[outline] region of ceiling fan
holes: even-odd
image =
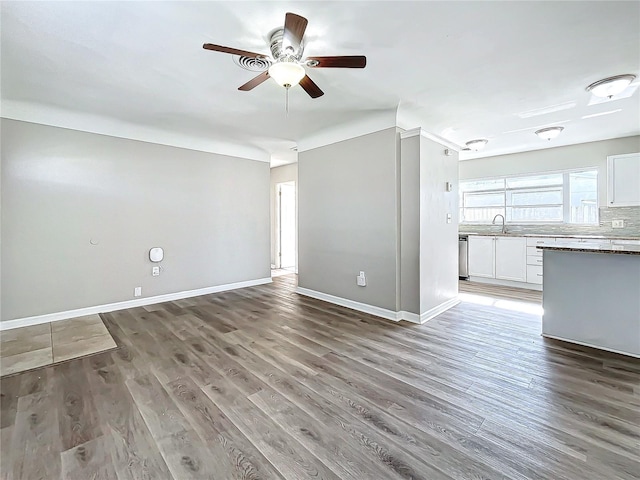
[[[303,58],[304,44],[304,35],[308,22],[307,18],[291,13],[286,13],[284,27],[276,30],[270,37],[271,60],[267,55],[208,43],[203,44],[204,49],[246,57],[266,60],[270,65],[268,69],[238,88],[242,91],[249,91],[264,82],[271,77],[280,85],[288,89],[298,84],[305,90],[310,97],[315,98],[321,97],[325,93],[316,85],[306,73],[305,67],[312,68],[364,68],[366,64],[366,56],[319,56]]]

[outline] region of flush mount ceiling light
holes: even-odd
[[[630,74],[624,74],[610,77],[597,81],[588,86],[586,90],[598,97],[606,98],[610,98],[624,91],[637,76]]]
[[[279,62],[270,66],[268,70],[269,76],[275,80],[280,85],[286,88],[289,88],[298,84],[306,75],[304,67],[299,64],[291,62]]]
[[[484,148],[488,142],[488,140],[486,139],[474,139],[476,140],[467,141],[465,145],[471,150],[478,151]]]
[[[565,128],[557,125],[556,127],[551,127],[545,128],[535,131],[535,134],[539,137],[543,139],[550,140],[556,138]]]

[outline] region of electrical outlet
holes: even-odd
[[[142,287],[135,287],[134,290],[134,297],[140,297],[142,293]]]
[[[366,280],[365,273],[364,271],[360,271],[358,276],[356,277],[357,283],[358,286],[362,286],[362,287],[366,286]]]
[[[612,228],[624,228],[624,220],[612,220]]]
[[[153,267],[152,268],[152,276],[159,276],[160,274],[160,268],[159,266],[155,266]]]

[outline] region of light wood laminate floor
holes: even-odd
[[[0,376],[12,374],[112,349],[117,347],[99,315],[89,315],[76,318],[7,330],[0,332]]]
[[[632,479],[640,478],[640,361],[541,338],[539,316],[464,302],[424,325],[396,324],[293,293],[295,275],[275,278],[273,284],[105,314],[103,318],[120,349],[2,379],[1,442],[2,479],[13,479],[306,479]]]
[[[541,305],[542,303],[542,291],[504,286],[478,282],[473,282],[466,280],[459,280],[459,292],[462,294],[468,294],[493,298],[511,301],[517,301]]]

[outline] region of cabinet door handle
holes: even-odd
[[[537,276],[541,277],[544,275],[540,274],[536,274]]]

